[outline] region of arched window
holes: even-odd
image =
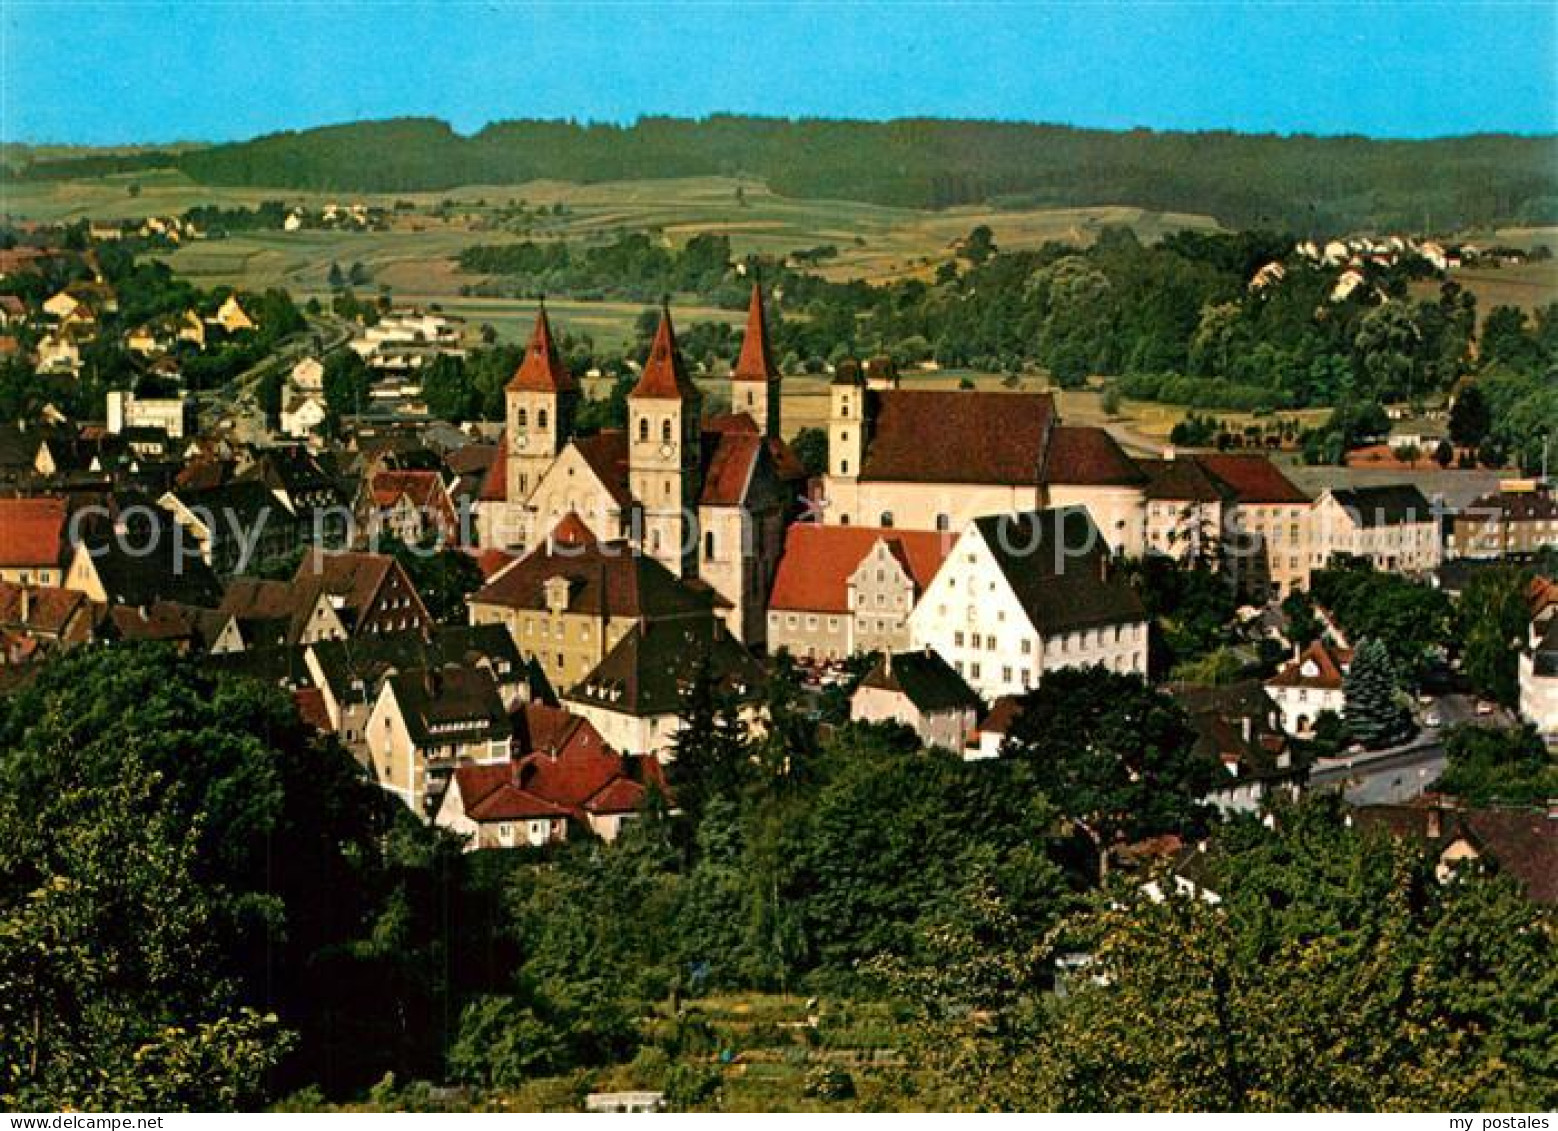
[[[640,418],[638,432],[640,442],[646,442],[649,440],[649,423],[647,418]]]
[[[523,408],[516,409],[515,421],[516,427],[522,429],[527,427],[528,423],[528,415],[527,410]]]
[[[548,429],[548,414],[546,409],[539,409],[537,415],[538,427],[543,430]]]
[[[850,414],[850,405],[847,397],[842,399],[841,404],[841,416],[844,418],[848,418]]]
[[[840,474],[847,476],[849,473],[849,461],[846,459],[841,459],[840,464]]]
[[[672,441],[672,421],[668,418],[663,420],[661,432],[662,436],[662,441],[668,443]]]

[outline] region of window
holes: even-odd
[[[662,442],[670,443],[672,439],[672,421],[668,418],[662,421],[662,430],[661,428]]]
[[[962,647],[964,644],[964,634],[961,630],[954,633],[954,643],[955,647]]]
[[[715,536],[713,531],[707,531],[704,536],[704,554],[706,559],[712,560],[715,556]]]
[[[523,408],[519,408],[516,412],[515,422],[517,427],[522,429],[528,427],[528,415],[527,410]]]
[[[649,439],[649,423],[646,417],[639,420],[638,437],[641,442],[647,442]]]
[[[1008,666],[1003,666],[1002,671],[1002,679],[1003,683],[1011,683],[1013,678],[1013,669]]]
[[[547,429],[549,423],[547,409],[539,409],[537,415],[538,427],[543,430]]]
[[[970,678],[979,679],[981,672],[980,670],[981,666],[979,663],[975,662],[970,665]]]
[[[850,414],[850,405],[848,397],[842,399],[841,404],[841,417],[848,418]]]
[[[1031,654],[1032,648],[1032,641],[1027,638],[1021,639],[1020,650],[1023,655]]]
[[[840,475],[849,475],[849,461],[846,459],[841,459],[840,464]],[[848,525],[848,516],[841,516],[841,524]]]
[[[891,511],[885,511],[881,513],[879,520],[879,525],[884,528],[891,528],[894,524],[893,515]]]
[[[935,520],[935,529],[939,532],[947,532],[950,528],[950,517],[943,513],[937,513]]]

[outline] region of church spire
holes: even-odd
[[[556,346],[543,300],[540,306],[529,343],[523,360],[506,388],[508,392],[576,393],[579,389],[577,381],[569,372]]]
[[[663,304],[660,321],[640,378],[628,396],[633,399],[696,400],[701,396],[689,376],[677,346],[668,304]]]
[[[740,353],[732,375],[735,381],[758,381],[765,382],[779,379],[779,372],[772,360],[765,312],[760,283],[754,282],[751,293],[745,333]]]

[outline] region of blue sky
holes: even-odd
[[[213,0],[191,3],[0,0],[0,139],[92,143],[229,138],[362,118],[429,114],[470,132],[491,120],[528,116],[627,121],[646,113],[700,115],[722,110],[768,114],[879,118],[910,115],[1023,119],[1097,126],[1429,136],[1485,131],[1558,132],[1558,5],[1551,3],[725,3],[721,2],[583,3]]]

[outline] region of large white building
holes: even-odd
[[[1442,560],[1442,535],[1440,515],[1415,486],[1399,485],[1327,489],[1315,502],[1310,521],[1310,533],[1315,567],[1321,567],[1335,555],[1343,554],[1369,560],[1380,571],[1420,575],[1436,569]]]
[[[1062,426],[1050,394],[900,389],[896,370],[885,359],[866,366],[842,363],[830,387],[829,468],[824,482],[824,523],[953,531],[984,515],[1020,513],[1048,507],[1085,506],[1114,550],[1133,556],[1143,553],[1147,478],[1103,428]]]
[[[1147,673],[1148,619],[1134,588],[1112,573],[1110,548],[1085,508],[1076,506],[978,518],[967,524],[909,619],[913,646],[934,648],[987,701],[1038,686],[1044,672],[1064,667],[1101,665],[1113,671]]]

